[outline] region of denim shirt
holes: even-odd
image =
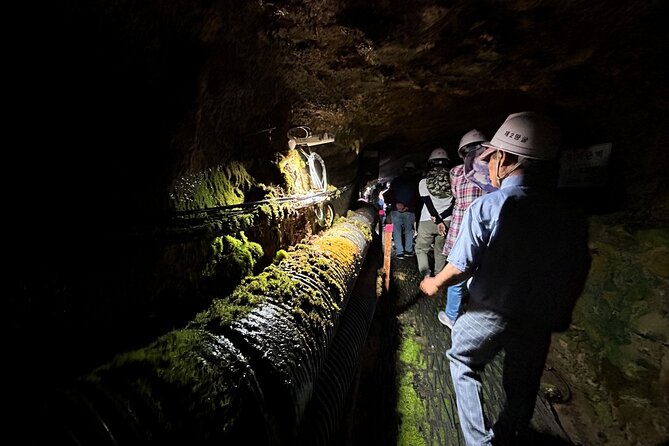
[[[568,327],[575,302],[582,290],[590,265],[587,221],[584,216],[570,209],[553,193],[545,188],[531,185],[521,174],[504,179],[500,189],[477,198],[466,211],[459,234],[448,257],[448,262],[463,272],[474,272],[469,289],[471,302],[497,312],[509,318],[546,326],[560,332]]]

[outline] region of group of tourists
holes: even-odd
[[[557,191],[557,160],[559,152],[559,128],[551,118],[535,112],[521,112],[509,115],[490,140],[475,128],[463,134],[458,149],[461,163],[451,168],[447,151],[439,147],[431,152],[425,177],[418,179],[414,163],[407,163],[402,174],[393,180],[384,195],[393,227],[393,242],[396,259],[416,256],[421,290],[426,296],[446,295],[444,310],[437,313],[437,320],[451,331],[451,348],[446,352],[454,385],[461,428],[467,445],[522,445],[533,413],[552,333],[568,329],[575,303],[582,291],[590,268],[587,222],[585,216],[560,197]],[[488,420],[483,409],[481,371],[500,351],[504,351],[503,385],[507,398],[497,420]]]

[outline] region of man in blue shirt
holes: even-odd
[[[498,190],[476,199],[466,211],[460,232],[448,257],[448,264],[436,277],[423,279],[419,288],[427,295],[434,296],[438,290],[471,278],[469,289],[470,298],[465,313],[455,321],[452,332],[452,345],[447,353],[456,394],[459,417],[467,445],[518,444],[526,433],[532,416],[543,370],[553,332],[567,330],[574,305],[584,287],[590,265],[586,218],[562,203],[555,193],[559,129],[546,117],[530,111],[509,115],[479,158],[487,162],[491,181]],[[504,350],[503,384],[507,401],[493,427],[483,412],[481,370],[502,350]]]

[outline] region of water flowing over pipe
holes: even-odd
[[[251,298],[258,304],[246,314],[228,319],[225,305],[216,301],[184,328],[167,333],[145,348],[120,355],[69,385],[56,390],[45,406],[45,417],[50,421],[49,440],[61,444],[95,445],[156,444],[218,444],[282,445],[295,444],[297,438],[328,437],[335,423],[334,415],[324,421],[327,426],[319,430],[310,425],[308,436],[301,425],[308,407],[330,405],[336,414],[348,387],[339,381],[350,379],[373,312],[374,302],[348,302],[369,248],[377,214],[373,206],[365,206],[338,221],[329,229],[306,245],[299,245],[282,260],[257,276],[245,279],[235,292],[239,296],[255,293]],[[310,405],[318,379],[321,395],[329,395]],[[323,419],[327,410],[315,415],[309,409],[309,420]],[[341,325],[343,334],[336,335]]]

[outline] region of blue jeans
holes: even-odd
[[[414,232],[415,214],[413,211],[399,212],[394,210],[391,212],[391,216],[393,227],[393,243],[394,241],[396,255],[401,255],[414,251]]]
[[[455,321],[459,314],[461,303],[463,298],[467,292],[466,280],[447,288],[447,299],[445,308],[445,312],[449,319]]]
[[[551,332],[541,327],[515,324],[499,314],[470,304],[466,312],[457,319],[452,331],[452,346],[447,352],[457,400],[458,413],[464,438],[468,446],[477,446],[490,445],[495,436],[490,421],[486,419],[483,406],[481,373],[486,365],[502,350],[504,350],[503,385],[506,396],[506,402],[498,418],[495,430],[499,432],[498,428],[508,435],[512,436],[528,427],[533,413],[541,378],[551,339]]]

